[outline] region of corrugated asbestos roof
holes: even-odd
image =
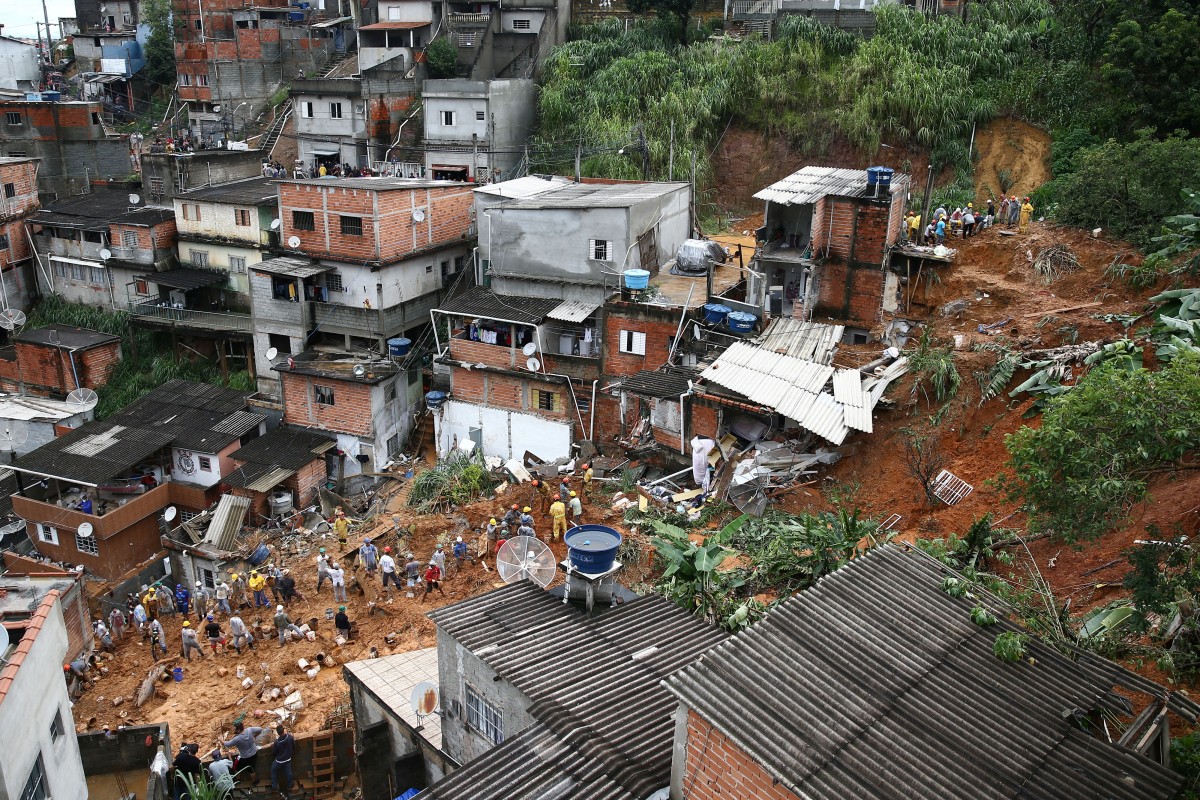
[[[128,427],[111,418],[103,421],[88,423],[16,459],[10,466],[16,471],[59,478],[91,486],[95,486],[125,473],[167,445],[172,438],[168,433]]]
[[[214,512],[203,541],[222,551],[232,550],[237,535],[240,531],[250,504],[250,498],[226,494],[222,496]]]
[[[653,182],[590,183],[576,183],[572,182],[558,188],[529,197],[514,199],[498,206],[505,209],[606,208],[628,208],[650,200],[665,196],[689,188],[687,183]]]
[[[867,172],[863,170],[807,166],[753,195],[757,199],[785,205],[811,204],[826,196],[857,197],[869,197],[871,193],[867,184]],[[901,173],[894,173],[889,190],[894,193],[908,186],[908,176]]]
[[[332,267],[314,263],[310,260],[290,257],[277,257],[252,265],[251,269],[270,274],[294,277],[303,279],[327,272],[333,269]]]
[[[595,617],[586,617],[527,581],[432,612],[429,617],[533,702],[528,711],[537,723],[436,783],[418,797],[432,800],[498,800],[577,797],[592,800],[641,800],[669,782],[675,701],[664,689],[661,680],[726,638],[725,634],[656,595],[647,596]]]
[[[554,320],[577,323],[584,321],[599,308],[600,304],[571,300],[565,300],[546,314],[546,318]]]
[[[229,274],[221,270],[190,267],[180,267],[159,272],[150,272],[136,277],[153,282],[161,286],[185,291],[224,283],[229,280]]]
[[[297,470],[318,458],[335,444],[335,436],[322,431],[286,424],[280,425],[263,435],[252,440],[231,454],[233,460]]]
[[[677,398],[688,391],[688,379],[680,375],[661,371],[642,371],[621,381],[621,390],[631,393],[656,398]]]
[[[947,571],[929,557],[887,545],[855,560],[770,612],[766,618],[667,679],[664,685],[691,709],[732,740],[793,793],[814,800],[853,798],[1117,798],[1145,800],[1173,797],[1183,779],[1168,769],[1085,731],[1071,717],[1075,710],[1131,708],[1112,686],[1147,683],[1116,665],[1085,653],[1075,662],[1033,637],[1026,643],[1030,659],[1011,664],[993,655],[996,635],[1016,628],[1006,621],[984,627],[971,622],[970,612],[979,599],[953,598],[939,587]],[[1185,714],[1195,714],[1195,703],[1170,695]],[[1152,687],[1159,697],[1168,693],[1163,687]]]
[[[543,321],[549,313],[561,304],[561,300],[500,295],[481,287],[476,286],[443,304],[437,311],[442,313],[529,324],[537,324]]]
[[[830,364],[844,333],[844,326],[802,321],[787,317],[775,317],[761,335],[754,340],[757,345],[766,350],[825,365]]]

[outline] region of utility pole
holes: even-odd
[[[48,11],[47,8],[46,1],[42,0],[43,9],[46,33],[46,55],[47,63],[53,63],[51,34]]]
[[[577,183],[581,182],[581,167],[582,145],[582,138],[577,142],[574,165],[575,169],[575,182]]]
[[[931,150],[927,179],[923,201],[922,216],[922,226],[928,225],[932,221],[929,217],[932,206],[932,196],[934,177],[934,173]]]
[[[639,122],[638,128],[639,146],[642,156],[642,178],[645,182],[649,180],[649,156],[648,143],[642,126]]]
[[[670,146],[669,153],[668,180],[673,182],[673,164],[675,149],[675,123],[672,119],[670,126]]]
[[[471,175],[476,183],[479,183],[478,166],[478,133],[472,133],[472,160]]]

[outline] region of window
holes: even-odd
[[[441,112],[441,124],[444,126],[455,126],[456,112],[449,110],[445,110]]]
[[[187,73],[180,73],[178,77],[179,79],[179,86],[184,87],[190,86],[190,75]]]
[[[131,249],[136,249],[138,246],[138,237],[136,231],[124,230],[126,231],[122,231],[122,246]]]
[[[16,189],[14,183],[6,183],[3,185],[4,195],[5,198],[12,198],[16,196]]]
[[[235,217],[235,224],[238,226],[250,226],[250,211],[246,209],[234,209]]]
[[[416,387],[421,383],[422,377],[421,369],[417,368],[409,370],[408,375],[408,385],[411,387]]]
[[[476,121],[485,121],[486,117],[486,112],[481,110],[476,112]]]
[[[148,289],[148,284],[146,280],[140,278],[135,280],[135,290],[138,295],[144,296],[149,294]]]
[[[198,458],[199,466],[200,470],[208,472],[212,472],[212,463],[210,457],[200,456]]]
[[[196,204],[182,203],[183,217],[186,220],[200,221],[201,219],[200,207]]]
[[[279,354],[291,354],[291,339],[285,334],[268,334],[268,347],[276,349]]]
[[[576,405],[580,414],[588,414],[590,411],[591,405],[590,407],[591,398],[585,393],[581,393],[576,399]]]
[[[315,226],[314,216],[313,212],[301,211],[292,211],[292,217],[293,229],[304,231],[315,231]]]
[[[330,102],[330,119],[342,119],[342,104],[339,102]]]
[[[194,21],[194,27],[198,30],[202,30],[202,21],[201,19],[197,19],[195,20]]]
[[[318,404],[331,406],[335,405],[334,392],[333,388],[319,385],[313,385],[314,395],[314,401]]]
[[[48,796],[44,766],[40,752],[21,793],[18,800],[47,800]]]
[[[0,250],[8,250],[10,245],[9,244],[8,234],[0,234]]]
[[[443,281],[450,275],[450,260],[445,260],[440,262],[440,274]]]
[[[131,24],[131,15],[127,13],[123,15],[123,25],[128,26]]]
[[[467,722],[468,726],[483,735],[495,744],[501,744],[504,739],[502,718],[498,709],[485,701],[469,684],[466,689]]]
[[[196,85],[199,86],[205,86],[205,87],[209,85],[209,80],[207,74],[197,74],[196,77]]]
[[[22,124],[22,116],[20,112],[14,112],[10,111],[6,113],[6,120],[8,125],[18,125]]]
[[[642,332],[621,330],[620,335],[619,352],[645,356],[645,351],[646,335]]]
[[[342,275],[338,272],[331,272],[326,274],[326,278],[325,278],[327,290],[331,292],[345,292]]]
[[[389,21],[400,21],[400,14],[401,10],[399,6],[393,6],[395,5],[387,7],[388,17],[387,17]]]
[[[62,720],[61,709],[58,709],[51,723],[50,728],[51,741],[54,742],[64,735],[64,729]]]
[[[512,22],[512,26],[514,30],[531,30],[531,19],[514,19]]]
[[[314,114],[313,109],[314,104],[310,101],[304,101],[299,103],[300,115],[304,118],[313,118]]]
[[[272,294],[275,299],[294,302],[298,301],[296,293],[296,285],[294,279],[277,276],[272,276]]]
[[[396,399],[396,381],[392,381],[387,384],[384,391],[384,397],[385,403],[393,403]]]
[[[362,218],[349,216],[340,216],[340,227],[342,235],[363,236]]]
[[[209,255],[208,251],[190,250],[189,253],[190,259],[192,266],[203,268],[209,266]]]
[[[15,158],[23,158],[27,156],[27,151],[10,150],[8,156]]]
[[[76,531],[75,536],[77,551],[94,556],[98,556],[98,546],[96,538],[94,534],[85,536]]]
[[[612,242],[608,240],[599,240],[593,239],[589,241],[589,259],[603,261],[612,261]]]
[[[99,112],[91,112],[91,120],[93,125],[101,125],[101,118]]]
[[[243,274],[247,272],[246,258],[244,257],[230,256],[228,260],[229,262],[229,272],[236,274]]]
[[[37,524],[36,527],[39,541],[57,546],[59,544],[57,528],[42,524]]]
[[[149,180],[149,186],[152,196],[161,197],[164,193],[165,186],[163,177],[151,177]]]
[[[549,411],[560,411],[561,407],[558,393],[537,390],[533,390],[534,400],[538,409]]]
[[[433,270],[433,264],[430,264],[426,265],[425,270],[426,274],[431,274]]]

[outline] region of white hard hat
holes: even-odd
[[[282,611],[284,610],[284,606],[282,605],[277,605],[276,610],[278,611]]]
[[[456,538],[456,542],[462,542],[463,540],[461,536],[457,536]]]

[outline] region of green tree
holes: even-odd
[[[143,69],[143,74],[148,82],[159,87],[173,87],[176,82],[176,65],[174,47],[174,33],[171,23],[171,6],[169,0],[146,0],[140,7],[140,20],[150,26],[150,34],[145,46],[146,65]]]
[[[696,0],[628,0],[628,5],[631,11],[641,14],[653,11],[662,19],[670,20],[678,24],[678,40],[679,44],[686,47],[688,43],[688,25]]]
[[[447,37],[440,37],[430,44],[426,50],[426,61],[430,78],[451,78],[456,76],[458,72],[457,61],[457,50]]]
[[[1194,468],[1182,460],[1200,446],[1200,356],[1183,352],[1157,373],[1142,369],[1130,370],[1117,361],[1106,361],[1091,369],[1071,391],[1049,400],[1040,428],[1025,427],[1006,438],[1011,476],[1002,476],[1000,483],[1011,499],[1021,501],[1030,513],[1032,529],[1049,531],[1067,543],[1095,539],[1125,518],[1132,507],[1146,497],[1148,482],[1156,476]]]

